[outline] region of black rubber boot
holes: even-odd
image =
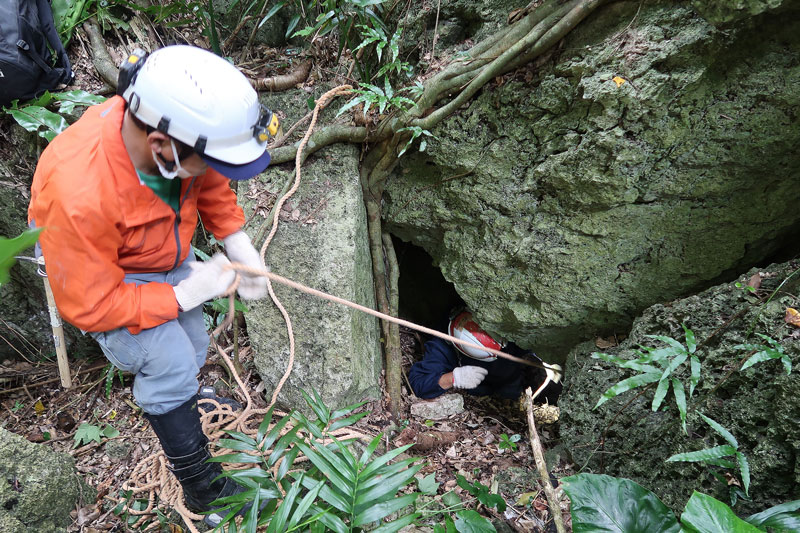
[[[213,509],[210,503],[219,498],[241,492],[246,489],[227,477],[212,481],[223,472],[219,463],[207,462],[211,456],[208,450],[208,439],[202,430],[196,398],[193,398],[178,407],[162,415],[145,414],[159,439],[165,454],[171,465],[171,470],[183,487],[187,507],[196,512],[205,512]],[[215,528],[227,514],[226,510],[204,516],[204,522]]]
[[[209,402],[203,402],[199,400],[208,399],[213,400],[220,404],[220,406],[229,406],[232,412],[242,411],[243,407],[240,403],[232,399],[223,397],[217,396],[214,387],[210,386],[201,386],[196,397],[198,401],[198,408],[201,412],[201,414],[205,414],[215,409],[215,406]],[[218,423],[218,416],[215,415],[210,418],[209,422],[213,424]],[[226,416],[223,416],[223,420],[225,420]]]

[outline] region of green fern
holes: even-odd
[[[745,493],[749,496],[750,474],[749,463],[745,455],[738,451],[738,442],[732,434],[717,422],[701,413],[698,413],[716,433],[723,437],[728,444],[691,452],[676,454],[668,458],[666,462],[699,462],[724,468],[733,469],[738,467]],[[726,457],[733,457],[734,461]]]
[[[232,453],[216,457],[211,461],[252,464],[253,468],[223,473],[247,488],[243,493],[218,500],[229,512],[220,527],[227,525],[226,531],[255,532],[257,527],[267,525],[267,532],[316,531],[330,530],[339,533],[360,531],[362,527],[381,524],[369,530],[381,533],[394,532],[416,521],[418,513],[407,514],[394,521],[383,523],[386,518],[415,503],[418,492],[399,495],[400,491],[413,482],[415,475],[422,466],[415,457],[395,460],[412,445],[400,447],[379,456],[374,456],[383,436],[377,435],[359,455],[355,453],[350,441],[338,440],[332,432],[351,425],[368,413],[353,413],[363,402],[332,412],[314,390],[312,396],[303,391],[304,398],[317,418],[311,420],[297,410],[273,423],[273,409],[269,410],[254,437],[238,432],[228,431],[228,438],[220,439],[219,445],[231,449]],[[252,504],[239,527],[232,519],[246,504]],[[302,452],[312,465],[302,472],[295,461]]]
[[[636,350],[638,357],[634,359],[626,359],[606,353],[592,353],[591,357],[609,362],[621,368],[636,370],[638,374],[617,383],[605,391],[594,407],[594,410],[607,401],[623,393],[651,383],[658,383],[652,402],[651,409],[655,411],[659,410],[671,386],[676,401],[684,433],[686,433],[686,420],[687,408],[685,387],[682,381],[676,376],[678,369],[688,361],[689,365],[689,396],[691,397],[700,379],[701,363],[696,353],[697,345],[694,333],[684,325],[685,345],[671,337],[658,335],[648,335],[647,337],[661,341],[668,346],[657,348],[641,346],[641,350]]]

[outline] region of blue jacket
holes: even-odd
[[[487,395],[516,400],[526,387],[532,386],[535,391],[545,380],[545,372],[539,368],[530,367],[502,358],[489,362],[473,359],[462,354],[448,342],[439,338],[434,338],[425,343],[423,359],[413,364],[409,373],[409,381],[415,396],[424,399],[435,398],[447,392],[437,384],[440,377],[460,366],[478,366],[488,370],[487,376],[477,388],[465,390],[470,394],[480,396]],[[561,390],[561,384],[550,384],[536,401],[544,401],[545,396],[553,404]],[[503,351],[515,356],[540,360],[534,354],[525,351],[513,344],[509,344]]]

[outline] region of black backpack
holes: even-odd
[[[45,91],[54,89],[63,83],[67,84],[71,82],[73,75],[67,54],[56,30],[49,0],[0,0],[0,105],[7,106],[15,99],[26,100],[38,97]],[[48,44],[55,51],[57,58],[55,65]]]

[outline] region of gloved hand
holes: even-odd
[[[484,379],[488,373],[488,370],[484,368],[476,366],[464,366],[460,367],[456,367],[453,371],[454,378],[453,383],[453,388],[472,389],[478,386]]]
[[[203,262],[195,261],[187,264],[193,270],[188,277],[173,287],[176,299],[182,311],[189,311],[205,302],[223,294],[233,282],[235,278],[235,271],[224,269],[231,262],[222,254],[215,254],[210,260]]]
[[[232,262],[237,262],[256,269],[265,270],[258,253],[253,246],[249,237],[244,232],[240,230],[223,239],[224,246],[228,256]],[[250,276],[240,272],[241,280],[238,288],[238,292],[241,298],[251,300],[263,298],[267,293],[267,285],[266,278],[259,276]]]

